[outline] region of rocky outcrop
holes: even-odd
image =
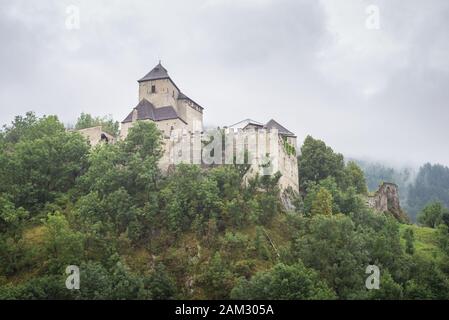
[[[382,183],[377,191],[373,194],[369,196],[367,200],[368,206],[379,212],[383,212],[392,214],[397,220],[405,222],[408,221],[408,217],[402,209],[400,205],[399,194],[398,186],[393,183]]]

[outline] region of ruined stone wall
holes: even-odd
[[[382,212],[387,212],[392,214],[396,218],[401,221],[407,221],[407,216],[403,211],[400,204],[399,195],[399,190],[397,185],[392,183],[383,183],[375,193],[367,197],[367,205],[377,211]]]

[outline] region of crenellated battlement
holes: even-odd
[[[185,130],[173,131],[170,137],[165,137],[163,141],[164,145],[164,152],[160,164],[161,170],[168,171],[171,166],[183,163],[199,165],[207,167],[226,165],[248,165],[248,171],[244,178],[245,182],[254,176],[273,175],[279,172],[281,176],[279,183],[281,191],[290,187],[295,192],[299,192],[296,150],[290,146],[276,128],[270,129],[245,129],[231,130],[227,128],[200,133],[200,132],[193,133]]]

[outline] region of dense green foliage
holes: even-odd
[[[75,128],[77,130],[94,127],[101,126],[102,130],[114,136],[118,136],[119,132],[119,122],[112,120],[111,116],[107,117],[94,117],[90,114],[82,113],[78,119]]]
[[[408,204],[409,210],[416,213],[420,211],[428,204],[437,200],[447,207],[449,207],[449,168],[441,165],[436,165],[426,164],[422,167],[421,167],[413,184],[408,191]]]
[[[91,150],[86,140],[76,133],[66,131],[56,117],[37,118],[31,113],[17,119],[0,134],[0,175],[4,182],[0,187],[0,299],[205,299],[449,299],[449,240],[447,224],[439,222],[435,229],[401,224],[388,214],[375,213],[366,207],[363,199],[367,191],[364,175],[355,163],[345,164],[344,159],[321,141],[308,137],[299,160],[302,191],[297,200],[295,212],[286,212],[281,204],[278,186],[280,175],[257,177],[244,185],[241,167],[231,165],[204,169],[197,166],[180,165],[163,175],[157,167],[161,154],[161,134],[152,122],[138,122],[131,130],[126,140],[113,144],[102,144]],[[366,267],[372,264],[379,266],[381,273],[381,289],[369,291],[365,288]],[[81,290],[68,290],[65,286],[67,265],[78,265],[81,272]],[[439,221],[445,222],[443,212]]]
[[[429,204],[422,210],[418,216],[418,222],[425,226],[433,228],[439,227],[438,226],[443,223],[449,226],[449,210],[440,202],[435,202]]]
[[[327,283],[319,279],[319,275],[313,269],[309,269],[300,263],[289,265],[279,263],[268,271],[258,273],[249,281],[242,278],[231,292],[231,298],[236,299],[275,300],[279,299],[286,300],[305,300],[328,299],[333,299],[336,297],[334,292],[328,288]]]

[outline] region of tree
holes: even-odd
[[[367,191],[367,186],[365,176],[363,172],[359,166],[355,163],[355,162],[351,161],[346,165],[345,170],[345,172],[346,188],[350,187],[354,187],[355,188],[357,193],[360,194],[367,194],[368,190]]]
[[[444,205],[440,202],[435,202],[427,205],[421,212],[418,216],[418,222],[425,226],[433,228],[436,228],[441,222],[442,224],[443,215],[448,213],[448,209],[444,207]]]
[[[45,228],[44,245],[52,268],[60,271],[69,265],[80,265],[84,255],[84,238],[82,234],[71,229],[67,220],[61,213],[57,212],[53,214],[49,214],[45,223]]]
[[[403,298],[403,289],[401,285],[394,281],[394,280],[387,270],[381,273],[380,286],[379,290],[372,290],[370,291],[372,299],[381,300],[399,300]]]
[[[161,191],[162,210],[166,216],[167,224],[172,231],[177,231],[189,229],[196,216],[200,215],[201,221],[207,223],[213,215],[221,212],[222,202],[219,196],[219,190],[216,182],[206,174],[204,174],[198,166],[194,166],[182,164],[177,166],[173,174],[169,177],[166,185]]]
[[[308,185],[312,182],[318,183],[320,181],[330,176],[334,177],[339,185],[342,184],[344,177],[344,158],[342,154],[337,154],[321,140],[314,140],[311,136],[307,136],[301,149],[301,154],[298,159],[298,166],[300,181],[300,185],[303,190],[306,190]]]
[[[81,299],[95,300],[112,299],[113,293],[113,283],[111,277],[111,272],[104,267],[101,263],[91,261],[80,265],[80,278],[80,289]]]
[[[79,292],[79,299],[100,300],[140,300],[152,298],[151,287],[151,279],[144,276],[137,275],[130,271],[128,267],[120,259],[109,268],[97,262],[89,262],[81,265],[81,289]]]
[[[408,207],[413,216],[420,212],[428,203],[438,201],[447,207],[449,207],[449,194],[448,190],[449,186],[449,168],[445,166],[436,164],[434,165],[428,163],[420,168],[413,185],[411,185],[408,194]]]
[[[38,119],[33,112],[27,112],[25,117],[21,116],[16,116],[11,126],[4,126],[4,133],[2,134],[4,142],[13,144],[19,142],[33,126],[37,123]]]
[[[268,271],[264,272],[260,272],[253,276],[250,281],[244,279],[240,279],[236,286],[232,289],[231,296],[232,299],[252,300],[305,300],[328,299],[335,299],[336,295],[319,276],[313,269],[307,268],[300,262],[290,266],[281,263],[276,265]]]
[[[118,136],[119,130],[119,122],[112,120],[112,116],[98,117],[93,117],[90,114],[82,113],[78,119],[74,129],[78,130],[100,126],[102,127],[102,130],[116,137]]]
[[[174,299],[176,292],[176,284],[168,272],[165,266],[160,262],[156,267],[151,276],[147,278],[145,282],[145,286],[150,290],[151,294],[151,298],[154,300],[165,300]]]
[[[227,299],[233,286],[233,282],[234,278],[232,273],[226,264],[222,259],[221,255],[217,252],[212,258],[209,262],[202,274],[200,275],[199,282],[201,284],[204,291],[209,299]]]
[[[444,224],[440,224],[438,228],[437,235],[438,242],[439,246],[443,252],[445,252],[448,257],[449,257],[449,230],[448,226]]]
[[[161,144],[162,140],[162,134],[155,124],[154,122],[142,121],[137,121],[130,130],[125,141],[123,145],[123,151],[128,154],[132,153],[134,154],[138,154],[139,158],[144,159],[148,157],[155,157],[158,161],[161,155],[162,157],[162,148]]]
[[[160,171],[158,163],[162,155],[161,144],[161,135],[155,124],[151,122],[141,122],[139,121],[131,128],[127,137],[124,141],[113,145],[106,144],[99,146],[92,151],[88,159],[89,165],[89,169],[79,180],[79,187],[84,192],[89,192],[93,191],[98,192],[100,198],[104,198],[109,194],[122,189],[131,195],[136,204],[142,205],[153,199],[153,195],[158,189],[157,184],[160,179]]]
[[[383,270],[388,269],[394,280],[399,282],[403,279],[411,278],[407,268],[407,261],[404,256],[401,244],[398,223],[392,218],[372,213],[368,209],[363,212],[354,213],[349,216],[343,215],[337,215],[329,216],[319,215],[308,218],[300,218],[294,228],[298,232],[292,246],[292,253],[295,259],[300,259],[306,267],[316,270],[320,276],[337,294],[340,299],[367,298],[364,288],[366,266],[373,264],[377,265]]]
[[[404,237],[406,241],[406,253],[413,255],[415,251],[414,242],[414,234],[413,229],[409,228],[407,228],[404,233]]]
[[[293,245],[292,251],[296,259],[300,259],[306,267],[311,268],[317,271],[322,279],[336,292],[339,298],[345,299],[350,297],[355,294],[360,294],[364,280],[364,266],[369,265],[369,259],[366,251],[361,249],[360,237],[356,233],[354,224],[349,217],[339,215],[329,216],[320,215],[304,220],[298,227],[299,231]]]
[[[417,299],[419,300],[430,299],[446,300],[449,299],[449,280],[446,274],[437,265],[436,261],[426,259],[419,255],[415,255],[413,260],[411,272],[413,276],[409,278],[405,285],[405,299]]]
[[[6,194],[0,194],[0,233],[12,232],[20,229],[23,220],[29,216],[28,212],[22,208],[16,208],[14,204],[11,200],[11,197]]]
[[[9,145],[7,154],[3,152],[1,162],[5,165],[0,165],[0,177],[4,178],[0,191],[10,194],[16,207],[21,207],[33,213],[42,208],[47,202],[51,202],[72,188],[75,184],[77,177],[81,175],[86,166],[86,158],[89,148],[84,138],[77,133],[67,132],[55,116],[44,117],[37,120],[28,114],[28,120],[20,120],[20,127],[13,127],[9,129],[7,136],[13,135],[15,143]]]
[[[317,215],[332,215],[333,198],[329,191],[323,187],[321,187],[317,193],[315,198],[312,203],[311,210],[311,212],[312,216]]]
[[[67,290],[64,284],[65,280],[65,277],[60,275],[47,275],[43,276],[38,276],[15,286],[9,285],[2,287],[0,285],[0,300],[67,300],[76,298],[72,290]]]

